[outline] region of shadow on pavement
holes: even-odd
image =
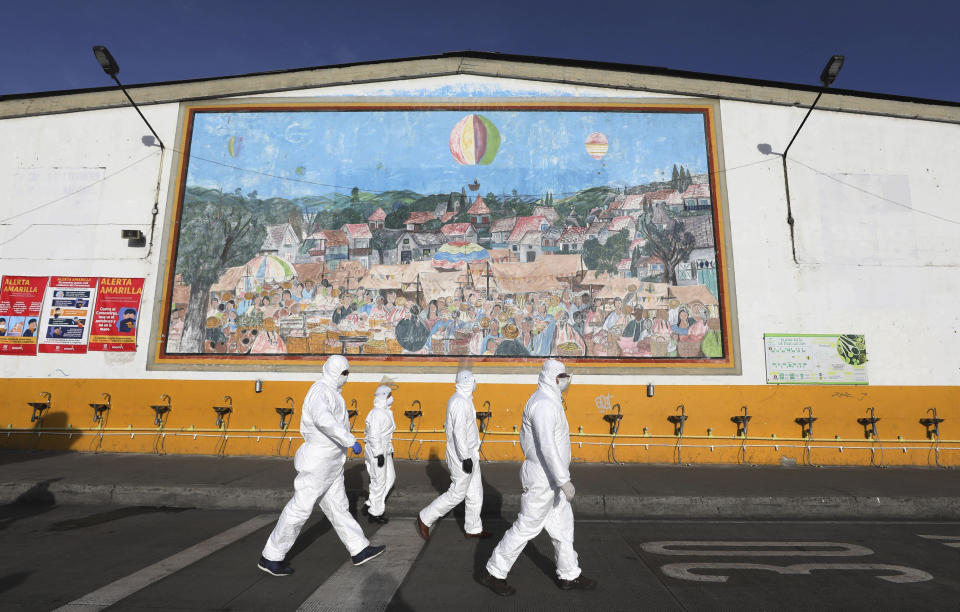
[[[287,554],[286,559],[289,562],[296,558],[296,556],[302,552],[331,529],[331,525],[319,508],[315,508],[314,512],[319,514],[319,519],[305,531],[301,532],[293,546]]]
[[[69,531],[102,524],[129,517],[152,513],[177,513],[186,511],[191,508],[159,506],[134,506],[101,512],[78,518],[57,522],[48,527],[48,531]]]
[[[434,449],[431,449],[427,462],[425,466],[425,470],[431,482],[431,486],[436,490],[437,494],[441,494],[447,490],[451,483],[449,472],[444,465],[444,461],[440,459],[438,452]]]
[[[0,593],[10,590],[26,580],[33,572],[31,571],[20,571],[9,575],[0,577]]]
[[[19,496],[10,504],[0,507],[0,532],[11,524],[19,520],[36,516],[54,509],[56,502],[55,496],[48,490],[51,484],[61,479],[57,478],[37,483]]]

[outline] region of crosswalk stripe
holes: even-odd
[[[151,565],[70,602],[53,612],[83,612],[103,610],[138,591],[198,561],[269,524],[277,519],[277,514],[261,514],[249,520]]]
[[[386,550],[381,556],[359,567],[353,566],[352,562],[347,562],[315,591],[297,610],[305,612],[323,612],[335,610],[342,612],[361,611],[384,611],[390,602],[424,545],[422,538],[417,534],[413,520],[395,518],[375,533],[373,545],[386,545]]]

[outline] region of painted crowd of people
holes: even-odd
[[[250,291],[235,294],[228,292],[211,296],[206,314],[203,353],[283,354],[288,353],[337,354],[489,355],[515,357],[718,357],[723,355],[719,321],[709,307],[699,302],[687,304],[673,298],[654,308],[645,308],[635,290],[611,299],[594,297],[588,289],[506,294],[493,290],[458,288],[450,295],[420,300],[396,290],[335,287],[326,282],[294,281],[259,286]],[[180,340],[185,322],[185,308],[174,306],[168,330],[168,351],[181,352]]]

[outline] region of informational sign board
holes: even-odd
[[[144,282],[144,278],[100,278],[98,283],[96,306],[92,320],[89,344],[89,351],[136,351],[136,335],[139,322],[141,296]]]
[[[868,385],[866,364],[867,356],[863,334],[764,334],[767,378],[767,384],[846,385]]]
[[[49,277],[3,276],[0,285],[0,355],[37,355],[37,338],[44,291]]]
[[[41,315],[41,333],[38,349],[40,353],[62,353],[79,354],[86,353],[91,317],[97,290],[97,277],[51,277],[44,299]]]

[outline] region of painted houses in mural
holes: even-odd
[[[589,359],[717,358],[722,356],[714,204],[706,163],[709,154],[701,116],[693,113],[490,112],[483,115],[425,110],[397,112],[204,113],[191,136],[193,148],[211,156],[233,155],[230,168],[191,162],[181,221],[212,213],[246,231],[224,236],[187,225],[178,237],[177,278],[190,288],[176,294],[168,353],[329,354],[537,357],[551,355]],[[249,137],[241,159],[212,137],[228,125],[233,134],[256,129],[284,158],[296,160],[296,181],[264,177],[265,152],[252,151]],[[416,134],[450,133],[443,151],[421,147]],[[346,181],[358,185],[348,191],[319,187]],[[596,124],[604,130],[576,136],[583,124]],[[300,137],[286,137],[295,123]],[[189,299],[198,290],[207,298]]]

